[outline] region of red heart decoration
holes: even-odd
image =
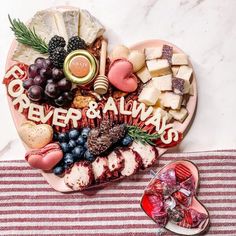
[[[137,81],[138,81],[136,76],[133,73],[133,67],[132,63],[127,60],[123,58],[121,59],[117,59],[112,62],[109,69],[108,78],[110,83],[114,86],[120,90],[124,92],[132,92],[136,90],[138,85]]]
[[[177,234],[186,235],[194,235],[199,234],[206,230],[210,223],[209,214],[207,210],[200,202],[195,195],[199,181],[199,173],[197,167],[190,161],[183,160],[173,162],[163,167],[149,183],[141,199],[141,207],[148,216],[155,222],[156,222],[159,228],[164,228]]]
[[[52,143],[47,145],[43,148],[39,149],[35,149],[31,150],[26,153],[25,158],[28,162],[31,167],[40,169],[45,170],[49,170],[53,168],[62,158],[63,157],[63,153],[61,149],[60,148],[59,144],[55,143]]]

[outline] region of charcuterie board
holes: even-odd
[[[9,51],[6,66],[6,74],[4,80],[7,90],[9,105],[16,128],[27,150],[25,158],[32,167],[40,169],[42,174],[50,185],[56,190],[62,192],[80,191],[127,177],[153,165],[157,162],[160,156],[170,148],[179,144],[190,126],[195,112],[197,101],[197,91],[196,78],[189,57],[180,49],[168,42],[158,39],[141,42],[129,47],[122,45],[117,45],[108,52],[109,37],[105,37],[105,28],[98,20],[87,11],[71,7],[61,7],[48,9],[37,12],[29,22],[25,24],[19,20],[10,20],[11,27],[16,37]]]

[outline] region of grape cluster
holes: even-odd
[[[60,145],[64,155],[62,160],[53,168],[53,171],[55,175],[59,175],[63,174],[65,170],[71,167],[74,162],[77,162],[81,160],[86,160],[92,163],[95,159],[95,157],[91,154],[87,148],[87,138],[89,134],[90,130],[90,128],[86,127],[80,131],[74,128],[68,131],[69,132],[58,133],[54,133],[54,141],[58,141]]]
[[[74,93],[71,89],[72,87],[72,83],[64,77],[63,70],[57,68],[53,66],[50,60],[39,57],[35,60],[34,64],[29,66],[29,78],[23,82],[23,86],[27,91],[28,96],[31,101],[51,104],[51,105],[60,107],[69,105],[73,101]]]

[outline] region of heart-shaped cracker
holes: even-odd
[[[110,66],[109,72],[108,75],[109,82],[114,86],[120,90],[124,92],[132,92],[136,90],[138,85],[137,81],[137,77],[133,74],[133,67],[132,63],[125,59],[115,59]]]
[[[193,188],[195,193],[198,187],[199,183],[199,173],[196,165],[189,161],[185,160],[175,161],[163,167],[149,183],[141,199],[141,207],[144,211],[151,219],[155,221],[152,214],[153,210],[152,204],[147,196],[152,196],[153,192],[147,193],[154,186],[156,193],[156,191],[162,194],[163,192],[161,185],[160,185],[164,178],[169,179],[169,185],[173,180],[172,176],[167,176],[168,170],[174,169],[177,181],[181,181],[181,183],[188,183],[183,181],[189,180],[190,175],[193,180],[194,185]],[[189,209],[193,209],[189,211],[195,211],[206,216],[206,219],[200,223],[197,227],[192,228],[188,228],[188,223],[185,218],[177,224],[168,218],[168,220],[164,228],[170,231],[180,235],[197,235],[201,233],[207,229],[210,223],[209,214],[207,210],[200,202],[197,198],[195,194],[194,194],[192,198],[192,202],[189,206],[183,207],[188,211]],[[178,200],[178,194],[175,193],[180,193],[180,195],[185,196],[178,190],[174,193]],[[182,196],[181,197],[179,199],[182,205],[184,200]],[[154,207],[161,207],[161,204],[157,203]],[[167,217],[166,216],[163,211],[163,218]],[[187,219],[192,217],[188,216]]]
[[[52,141],[53,135],[53,131],[52,127],[46,124],[41,124],[37,125],[33,122],[29,121],[27,121],[20,126],[18,130],[19,135],[23,141],[29,148],[33,148],[35,149],[44,147],[46,145]]]

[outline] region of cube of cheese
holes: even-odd
[[[148,82],[151,78],[151,74],[150,73],[146,66],[144,67],[136,73],[136,74],[140,80],[144,83]]]
[[[178,95],[172,92],[166,92],[161,94],[161,100],[164,106],[169,108],[169,107],[173,109],[180,109],[182,101],[182,96],[180,95]]]
[[[188,80],[184,80],[179,78],[173,78],[172,83],[172,87],[173,91],[177,94],[181,94],[181,95],[189,93],[190,83]]]
[[[180,67],[178,66],[172,66],[171,68],[173,76],[176,77],[176,76],[178,72]]]
[[[149,106],[152,105],[156,104],[157,101],[161,94],[161,92],[151,83],[150,83],[144,87],[139,95],[138,100],[138,101],[143,103]]]
[[[173,117],[173,116],[163,109],[159,107],[160,108],[156,108],[156,110],[154,107],[153,114],[154,115],[155,115],[159,114],[161,118],[166,117],[167,119],[167,123],[169,123]]]
[[[172,89],[172,75],[170,74],[168,75],[157,77],[152,78],[153,83],[156,88],[161,91],[171,91]]]
[[[188,65],[188,58],[186,54],[180,53],[174,53],[172,56],[172,65]]]
[[[185,66],[180,66],[179,70],[176,76],[178,78],[185,79],[183,80],[188,80],[190,83],[191,76],[193,72],[193,69],[191,67]]]
[[[180,110],[172,110],[172,108],[169,112],[173,117],[174,119],[182,123],[184,121],[188,115],[188,113],[187,109],[182,107]]]
[[[146,48],[145,51],[146,60],[150,60],[154,59],[161,58],[162,54],[162,52],[163,46],[159,46],[161,47],[150,48]]]
[[[190,84],[189,93],[189,94],[193,96],[194,95],[194,91],[193,84]]]
[[[152,77],[154,77],[170,74],[171,72],[170,66],[169,65],[168,60],[164,59],[152,59],[154,60],[150,60],[146,62],[147,64],[148,69]]]

